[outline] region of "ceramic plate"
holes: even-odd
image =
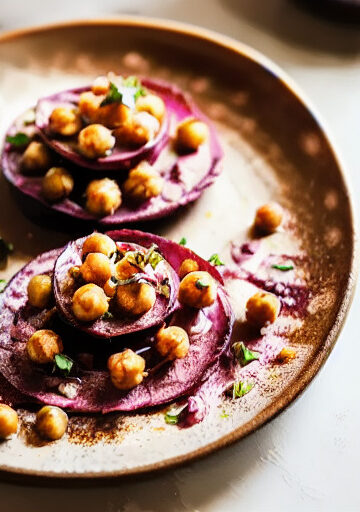
[[[266,364],[257,374],[255,388],[242,399],[235,402],[227,398],[202,423],[183,430],[165,423],[163,410],[145,414],[111,414],[104,417],[72,415],[68,435],[58,442],[44,443],[33,434],[34,411],[21,410],[21,433],[15,438],[0,445],[0,461],[3,475],[59,479],[109,478],[150,472],[192,460],[238,440],[268,421],[290,404],[308,385],[330,353],[350,305],[355,278],[354,226],[350,199],[342,168],[323,129],[291,81],[273,64],[253,50],[235,41],[196,27],[137,18],[106,21],[77,22],[4,34],[0,37],[0,71],[1,133],[12,119],[39,98],[59,90],[87,84],[93,77],[111,70],[121,73],[148,75],[172,81],[191,94],[216,125],[224,148],[224,171],[214,186],[208,189],[199,200],[172,217],[143,227],[175,240],[185,236],[190,247],[206,258],[218,251],[228,263],[230,243],[246,241],[256,207],[271,199],[278,200],[286,209],[286,228],[266,241],[272,252],[297,258],[311,293],[303,315],[287,315],[283,333],[287,344],[296,350],[296,358],[286,364]],[[68,239],[67,235],[37,227],[21,215],[2,177],[0,187],[0,234],[15,245],[15,250],[1,276],[8,278],[22,265],[41,251],[60,246]],[[242,291],[234,289],[233,294],[241,310]],[[235,324],[235,336],[240,337],[240,324]]]

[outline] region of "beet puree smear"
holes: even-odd
[[[182,422],[183,426],[189,426],[203,419],[210,407],[233,378],[234,364],[230,346],[230,339],[233,321],[233,313],[226,293],[222,285],[222,279],[215,267],[186,248],[166,239],[150,234],[127,230],[108,233],[117,242],[124,241],[148,247],[155,243],[166,260],[176,272],[184,259],[191,257],[197,261],[201,270],[208,271],[218,281],[218,293],[214,304],[201,310],[183,306],[170,315],[166,323],[182,327],[187,331],[190,342],[189,354],[184,358],[169,362],[161,361],[152,346],[154,330],[147,329],[108,340],[104,338],[101,344],[91,336],[64,322],[52,305],[45,311],[35,311],[27,303],[27,286],[31,277],[40,273],[51,274],[56,260],[62,249],[43,254],[24,267],[11,281],[0,298],[1,317],[0,326],[0,370],[6,380],[20,392],[26,394],[29,402],[36,400],[49,404],[67,408],[74,411],[92,412],[131,411],[167,403],[187,396],[187,405]],[[26,354],[26,343],[30,335],[38,329],[49,326],[62,337],[65,348],[64,352],[75,360],[74,369],[68,377],[54,375],[46,368],[33,364]],[[126,347],[131,347],[146,359],[149,376],[139,385],[127,392],[119,390],[112,385],[106,365],[108,355]],[[72,394],[59,394],[60,389],[71,389]]]

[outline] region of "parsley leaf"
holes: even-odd
[[[237,342],[233,344],[233,348],[235,355],[241,366],[245,366],[251,362],[255,360],[259,359],[260,354],[258,352],[252,351],[247,348],[246,347],[243,342]]]
[[[54,369],[58,369],[66,376],[68,376],[72,368],[74,363],[71,358],[65,355],[61,354],[56,354],[54,359],[55,363],[54,365]]]
[[[3,293],[6,287],[7,283],[8,282],[4,279],[0,279],[0,293]]]
[[[221,261],[218,254],[216,253],[215,253],[207,260],[215,266],[223,266],[224,264],[225,263]]]
[[[118,86],[114,83],[110,81],[109,90],[104,100],[101,102],[100,107],[102,107],[114,103],[119,103],[124,105],[132,109],[135,107],[135,102],[138,97],[146,95],[146,90],[141,84],[139,80],[136,76],[130,76],[121,80],[121,84]]]
[[[281,271],[286,271],[293,270],[294,268],[294,266],[290,264],[291,265],[281,265],[276,264],[272,265],[272,268],[277,269]]]
[[[179,242],[179,245],[185,246],[187,243],[187,239],[184,237],[183,236]]]
[[[254,385],[253,383],[244,383],[240,381],[233,383],[233,387],[232,394],[233,399],[240,398],[242,397],[253,389]]]
[[[104,100],[101,102],[100,107],[101,107],[114,103],[122,103],[122,95],[119,91],[116,85],[112,82],[110,82],[109,89],[109,91],[106,96]]]
[[[12,146],[19,147],[29,144],[30,140],[30,138],[26,134],[22,132],[19,132],[14,135],[7,135],[6,138],[6,142],[10,143]]]
[[[196,289],[197,287],[200,291],[201,290],[205,288],[207,288],[211,285],[208,283],[207,283],[200,279],[198,279],[195,283]]]

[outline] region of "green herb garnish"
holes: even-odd
[[[179,242],[179,245],[185,246],[187,243],[187,239],[184,237],[183,236]]]
[[[233,399],[240,398],[242,397],[253,389],[254,385],[253,383],[245,383],[240,381],[233,383],[232,396]]]
[[[119,103],[124,105],[132,109],[135,107],[135,102],[138,97],[146,94],[146,90],[141,84],[137,77],[133,76],[130,76],[122,80],[120,87],[110,81],[109,90],[104,100],[101,102],[100,107],[102,107],[114,103]]]
[[[109,89],[109,91],[106,96],[105,99],[101,102],[100,107],[106,106],[106,105],[114,103],[122,103],[122,95],[119,91],[116,85],[112,82],[110,82]]]
[[[14,135],[7,135],[6,138],[6,142],[10,143],[12,146],[19,147],[29,144],[30,140],[30,138],[26,134],[22,132],[19,132]]]
[[[251,362],[255,360],[258,360],[260,355],[258,352],[252,351],[247,348],[243,342],[237,342],[233,344],[233,348],[235,355],[241,366],[245,366]]]
[[[66,376],[68,376],[72,368],[74,363],[72,359],[65,355],[61,354],[56,354],[54,360],[55,362],[54,369],[58,369]]]
[[[291,265],[281,265],[276,264],[272,265],[272,268],[277,269],[281,271],[286,271],[293,270],[294,268],[294,266],[290,264]]]
[[[113,318],[113,314],[109,311],[105,312],[102,316],[102,317],[104,320],[108,320]]]
[[[201,290],[205,288],[207,288],[211,285],[208,283],[207,283],[200,279],[198,279],[195,283],[196,289],[197,287],[200,291]]]
[[[223,266],[224,264],[220,259],[218,254],[216,253],[214,253],[209,259],[208,261],[215,266]]]
[[[181,414],[185,407],[180,408],[182,409],[171,409],[165,413],[164,418],[166,423],[169,424],[173,425],[178,424],[180,417]]]
[[[7,283],[8,282],[4,279],[0,279],[0,293],[3,293],[6,287]]]
[[[221,418],[228,418],[229,416],[229,414],[228,414],[223,410],[221,414],[220,415]]]

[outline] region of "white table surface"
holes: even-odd
[[[124,482],[112,487],[81,489],[46,489],[0,484],[0,512],[36,511],[63,512],[102,512],[263,511],[360,511],[360,440],[360,402],[359,385],[360,337],[356,317],[360,307],[360,295],[358,291],[344,328],[334,350],[320,374],[295,404],[264,428],[237,444],[192,465],[138,482]],[[286,70],[298,83],[319,111],[348,168],[356,199],[360,193],[360,27],[339,25],[316,18],[296,6],[290,0],[12,0],[0,0],[0,31],[51,21],[79,18],[136,14],[181,20],[216,30],[238,39],[260,50]]]

